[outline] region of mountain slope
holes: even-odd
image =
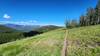
[[[65,32],[66,31],[62,29],[58,29],[58,30],[51,31],[40,35],[25,39],[16,41],[14,42],[9,43],[0,45],[0,56],[61,56],[61,52],[64,40]],[[69,56],[99,56],[100,54],[100,25],[96,25],[96,26],[83,27],[71,29],[68,29],[68,34],[66,35],[68,35],[67,39],[68,43],[67,50],[68,51],[67,54]]]
[[[34,29],[35,31],[42,32],[46,32],[57,29],[62,28],[59,26],[51,25],[47,25],[45,26],[41,26],[40,28]]]
[[[99,56],[100,54],[100,25],[94,25],[96,26],[91,26],[76,28],[67,30],[69,31],[68,34],[68,35],[67,39],[69,43],[67,44],[69,44],[67,48],[68,50],[68,56]]]
[[[14,29],[10,28],[3,25],[0,25],[0,32],[11,32],[16,30]]]
[[[9,43],[0,45],[0,56],[17,56],[15,55],[20,56],[60,56],[60,51],[62,48],[64,36],[64,31],[60,29],[52,31],[51,31],[40,35],[29,38],[23,40],[19,40],[14,42]]]
[[[25,32],[28,32],[38,28],[40,28],[40,26],[38,25],[23,25],[11,24],[4,24],[5,26],[11,28]]]

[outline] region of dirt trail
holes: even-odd
[[[64,38],[65,36],[63,46],[61,53],[61,56],[68,56],[67,51],[68,42],[67,39],[68,35],[68,31],[66,29],[65,34]]]

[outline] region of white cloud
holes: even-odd
[[[11,18],[12,17],[7,14],[4,14],[3,18],[8,19],[9,19]]]
[[[33,23],[37,23],[37,20],[31,20],[28,22]]]
[[[50,23],[46,24],[48,23],[34,23],[34,19],[33,21],[29,20],[30,21],[0,21],[0,24],[7,24],[8,23],[21,25],[42,25],[40,26],[50,25],[63,26],[65,25],[61,24]]]
[[[21,25],[36,25],[37,23],[36,22],[38,21],[34,20],[30,20],[28,21],[0,21],[0,24],[4,24],[8,23]]]

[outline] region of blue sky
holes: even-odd
[[[50,25],[48,24],[53,25],[64,25],[65,18],[67,17],[69,19],[67,20],[76,19],[78,20],[80,15],[83,14],[85,14],[88,7],[95,7],[97,2],[97,0],[0,0],[0,23],[9,23],[20,24],[35,25]]]

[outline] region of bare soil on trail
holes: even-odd
[[[63,45],[61,53],[61,56],[67,56],[68,55],[67,52],[68,40],[67,42],[68,32],[66,29],[65,34],[65,36]]]

